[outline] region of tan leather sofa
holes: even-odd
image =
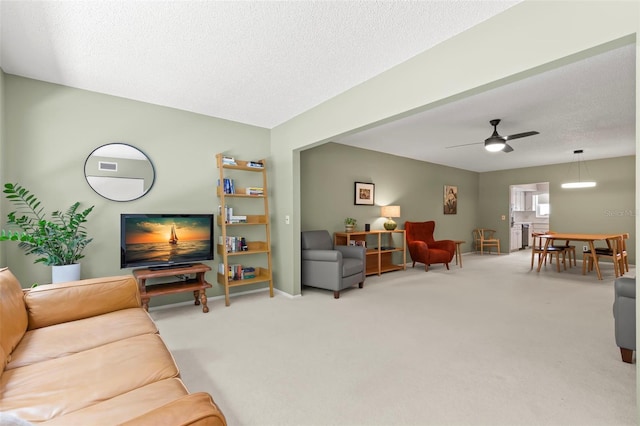
[[[225,417],[207,393],[189,393],[180,378],[176,363],[159,335],[155,324],[140,304],[140,297],[135,279],[130,276],[111,277],[40,286],[23,291],[18,281],[6,267],[0,270],[0,359],[3,368],[0,377],[0,419],[15,416],[28,422],[46,425],[226,425]]]

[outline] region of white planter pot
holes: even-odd
[[[75,281],[80,279],[81,266],[78,262],[78,264],[64,265],[56,266],[52,266],[52,283],[58,283],[62,282]]]

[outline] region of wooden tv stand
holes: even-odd
[[[196,264],[162,269],[153,269],[147,268],[134,270],[133,274],[138,283],[143,308],[148,311],[148,304],[151,297],[163,295],[193,291],[195,300],[194,304],[198,305],[202,304],[202,311],[205,313],[210,312],[207,303],[206,289],[213,287],[205,279],[205,272],[212,270],[209,266],[199,263]],[[152,278],[157,278],[168,277],[176,275],[189,275],[195,273],[195,278],[183,281],[146,285],[146,280]]]

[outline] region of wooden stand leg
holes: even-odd
[[[195,301],[194,300],[194,305],[200,305],[200,301],[199,299],[200,295],[200,291],[198,290],[196,290],[193,292]]]
[[[206,292],[205,290],[201,290],[200,293],[200,299],[202,306],[203,313],[208,313],[209,311],[209,309],[207,305],[207,299]]]
[[[143,298],[141,299],[142,303],[142,307],[148,312],[149,308],[148,303],[150,299],[148,298]]]
[[[628,363],[632,363],[633,361],[633,350],[624,348],[620,348],[621,355],[622,359],[623,362]]]

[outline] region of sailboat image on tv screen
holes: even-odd
[[[174,244],[174,245],[178,243],[178,238],[175,229],[175,224],[173,224],[171,228],[171,230],[169,242],[170,244]]]

